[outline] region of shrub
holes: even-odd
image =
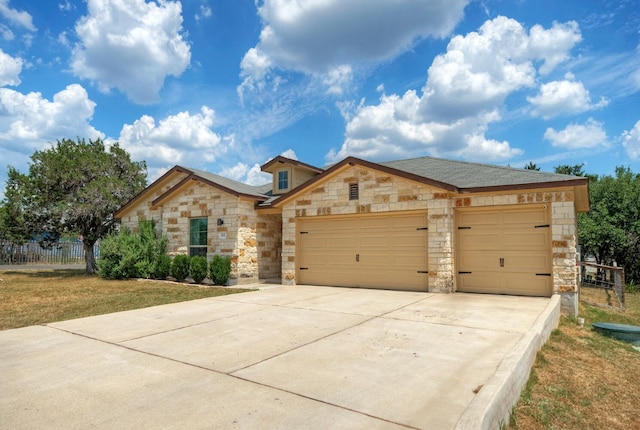
[[[231,259],[225,256],[215,255],[211,261],[209,268],[209,276],[212,282],[216,285],[226,285],[228,281],[231,270]]]
[[[172,260],[171,261],[171,257],[166,254],[161,254],[156,257],[154,272],[156,279],[165,280],[170,273]]]
[[[97,263],[100,276],[110,279],[143,278],[151,278],[156,276],[157,260],[165,252],[167,240],[163,237],[159,237],[156,233],[153,222],[141,223],[140,233],[132,233],[124,228],[115,235],[111,235],[101,240],[101,254]]]
[[[134,277],[137,275],[136,264],[138,260],[139,240],[136,236],[126,230],[122,230],[118,234],[109,236],[103,239],[100,246],[100,257],[97,262],[99,275],[104,278],[111,279],[124,279]]]
[[[206,279],[207,273],[208,264],[206,258],[207,257],[202,256],[193,256],[190,260],[190,275],[195,282],[196,283],[200,284],[205,277]]]
[[[181,281],[185,280],[189,273],[190,257],[187,255],[176,255],[173,260],[171,266],[170,273],[176,280]]]

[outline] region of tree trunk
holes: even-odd
[[[97,271],[97,266],[95,257],[94,252],[94,247],[95,241],[90,242],[85,238],[83,242],[84,253],[86,266],[85,270],[86,274],[91,275],[95,275]]]

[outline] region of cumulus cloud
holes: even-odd
[[[140,104],[149,104],[157,101],[167,76],[179,76],[190,63],[190,46],[183,40],[182,28],[181,3],[172,1],[153,2],[147,3],[143,0],[115,1],[88,0],[88,15],[83,17],[76,23],[75,30],[79,40],[72,52],[71,69],[75,75],[95,83],[102,92],[109,92],[113,87],[126,94],[129,99]]]
[[[78,136],[89,138],[101,138],[105,136],[89,124],[94,112],[96,104],[88,98],[87,91],[81,86],[73,83],[54,95],[52,100],[44,99],[40,93],[34,92],[25,94],[6,88],[0,88],[0,109],[3,113],[0,117],[0,146],[10,151],[19,152],[23,154],[31,154],[34,150],[39,149],[47,142],[53,142],[59,139],[66,138],[74,139]],[[19,146],[14,142],[20,142]]]
[[[9,6],[9,0],[0,0],[0,15],[1,15],[10,22],[15,25],[23,28],[30,31],[34,31],[37,29],[33,24],[32,20],[32,16],[27,12],[23,11],[19,11],[10,7]]]
[[[623,145],[628,155],[631,159],[635,160],[640,158],[640,121],[638,121],[632,129],[628,131],[624,131],[622,134]]]
[[[7,54],[0,48],[0,87],[7,86],[7,85],[16,86],[21,83],[19,76],[22,70],[23,60],[20,58],[14,58]]]
[[[449,34],[462,17],[464,8],[470,0],[439,0],[424,2],[402,0],[393,2],[365,0],[309,0],[302,2],[295,0],[265,0],[259,3],[258,14],[262,20],[263,26],[258,44],[247,52],[241,63],[241,76],[244,81],[240,89],[265,87],[260,84],[272,67],[320,76],[345,70],[340,67],[380,62],[396,56],[411,46],[416,40],[430,36],[443,37]],[[334,93],[338,90],[329,76],[328,88]]]
[[[144,115],[131,124],[125,124],[120,133],[119,141],[122,145],[131,155],[134,160],[146,160],[148,165],[152,167],[180,164],[191,166],[199,166],[206,162],[214,162],[219,154],[223,153],[226,149],[221,143],[222,138],[211,129],[214,123],[214,111],[204,105],[199,113],[191,114],[187,111],[168,116],[157,123],[155,119],[148,115]]]
[[[427,153],[436,156],[454,156],[472,160],[493,161],[507,160],[523,153],[520,149],[511,147],[509,142],[497,140],[487,137],[489,125],[501,120],[500,109],[508,96],[516,91],[533,86],[539,73],[537,67],[549,69],[568,57],[568,51],[581,37],[576,23],[556,24],[549,31],[535,25],[529,32],[517,21],[502,16],[484,23],[478,31],[453,37],[445,53],[436,57],[428,70],[427,80],[421,95],[415,90],[409,90],[403,95],[382,95],[377,105],[360,104],[354,113],[346,111],[342,114],[348,119],[344,143],[339,150],[332,149],[327,155],[327,160],[333,162],[348,155],[354,155],[374,159],[388,159]],[[557,39],[564,52],[553,43]]]
[[[608,139],[602,123],[594,120],[593,118],[589,118],[585,124],[577,124],[573,123],[568,125],[565,129],[558,131],[550,127],[545,131],[544,138],[549,141],[555,147],[560,147],[570,149],[583,149],[601,147],[609,147]]]
[[[527,99],[534,107],[533,114],[547,119],[553,117],[564,114],[574,114],[603,107],[608,104],[607,98],[602,98],[598,103],[592,104],[589,92],[581,82],[576,82],[569,80],[563,80],[561,81],[554,81],[541,85],[539,93],[534,97],[528,97]]]

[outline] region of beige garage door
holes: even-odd
[[[302,218],[298,220],[297,263],[297,277],[299,284],[325,285],[427,291],[427,213],[390,213],[383,215],[342,216],[332,217]]]
[[[551,236],[549,210],[542,205],[523,209],[499,208],[467,210],[463,209],[456,212],[457,244],[456,262],[458,275],[457,291],[537,296],[550,296],[552,292]]]

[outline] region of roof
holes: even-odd
[[[278,207],[308,187],[321,181],[337,172],[347,165],[359,165],[399,176],[414,181],[445,190],[458,193],[533,189],[574,186],[584,188],[579,199],[585,200],[586,205],[581,206],[581,210],[588,210],[588,178],[581,177],[483,164],[449,160],[430,157],[424,157],[376,163],[353,157],[349,157],[333,165],[317,176],[287,193],[275,199],[270,199],[260,204],[261,207]]]
[[[188,168],[177,165],[171,169],[143,190],[137,195],[115,212],[114,217],[119,218],[136,205],[136,203],[152,190],[164,182],[170,177],[176,173],[182,173],[188,175],[168,190],[152,201],[152,205],[156,205],[184,187],[192,180],[200,181],[237,196],[242,196],[256,199],[258,201],[263,201],[271,198],[271,183],[258,186],[254,186],[242,183],[225,177],[201,170]]]
[[[317,173],[323,173],[324,169],[305,163],[279,155],[261,166],[261,170],[264,171],[269,172],[271,167],[276,163],[289,164]]]
[[[258,186],[249,185],[215,174],[201,170],[187,168],[179,166],[183,170],[190,172],[199,177],[207,180],[234,192],[235,193],[247,196],[252,196],[264,198],[265,196],[270,195],[272,184],[270,183]]]
[[[450,160],[428,157],[421,157],[378,163],[381,165],[450,185],[460,190],[475,191],[482,189],[490,190],[495,188],[512,187],[520,185],[547,184],[553,183],[579,181],[586,181],[586,178],[568,175],[484,164]]]

